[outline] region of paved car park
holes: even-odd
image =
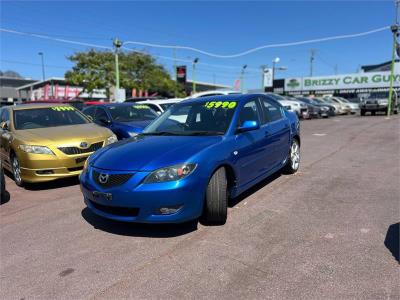
[[[400,183],[399,147],[400,118],[344,116],[323,120],[309,120],[301,123],[302,151],[302,164],[298,173],[291,176],[275,174],[230,203],[228,221],[224,226],[208,227],[195,222],[178,225],[147,225],[119,223],[102,219],[90,213],[83,203],[77,179],[72,179],[20,188],[6,177],[10,200],[0,206],[0,225],[1,299],[110,299],[133,298],[301,298],[314,299],[329,298],[398,299],[400,295],[399,283],[398,235]]]

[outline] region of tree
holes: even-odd
[[[18,73],[14,71],[10,70],[9,70],[2,72],[0,70],[0,76],[12,78],[22,78],[22,76]]]
[[[121,88],[130,89],[147,90],[151,93],[157,93],[164,96],[184,96],[183,88],[177,83],[171,79],[164,67],[156,63],[155,59],[149,55],[132,52],[120,52],[119,57],[120,83]],[[75,64],[71,70],[66,72],[65,77],[68,83],[75,85],[82,86],[85,92],[91,93],[95,89],[106,89],[108,96],[110,93],[110,88],[115,86],[115,60],[114,53],[110,51],[101,51],[92,50],[85,52],[77,52],[67,58]]]

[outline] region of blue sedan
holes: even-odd
[[[153,122],[139,135],[103,148],[90,156],[80,177],[81,187],[86,205],[95,214],[111,219],[130,222],[165,223],[176,223],[183,222],[201,217],[208,223],[222,224],[226,223],[228,199],[235,197],[270,175],[282,169],[288,173],[294,173],[298,170],[300,161],[300,144],[299,121],[295,114],[284,109],[278,102],[262,94],[217,96],[188,100],[175,105]]]
[[[83,113],[91,117],[95,123],[108,128],[116,135],[119,140],[132,137],[142,132],[145,127],[151,123],[154,119],[158,117],[158,114],[152,110],[149,106],[143,104],[121,103],[95,105],[83,109]]]

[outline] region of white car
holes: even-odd
[[[323,97],[323,101],[324,100],[328,102],[332,102],[332,104],[337,104],[339,109],[337,110],[339,114],[349,114],[351,111],[351,109],[349,105],[338,98],[336,97],[326,96],[328,97]]]
[[[196,93],[184,99],[187,99],[198,98],[212,96],[225,95],[229,95],[242,94],[241,92],[233,90],[210,90],[208,91],[207,91]]]
[[[277,94],[271,93],[264,93],[268,96],[277,101],[288,110],[291,111],[295,112],[299,118],[308,118],[308,110],[307,105],[293,98],[290,98],[282,96]]]
[[[151,108],[158,114],[160,115],[166,110],[173,105],[180,102],[184,100],[185,99],[179,98],[170,98],[172,99],[158,100],[151,100],[139,101],[135,103],[145,104],[147,105]]]
[[[344,105],[350,109],[350,113],[352,114],[356,114],[360,109],[360,108],[358,103],[351,102],[344,98],[340,97],[334,97],[331,99],[338,101],[339,101]]]

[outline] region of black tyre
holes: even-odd
[[[300,147],[299,143],[297,139],[293,139],[291,146],[289,150],[289,154],[287,162],[283,170],[285,174],[293,174],[297,172],[299,168],[300,162]]]
[[[207,224],[214,225],[222,225],[226,223],[227,215],[228,194],[227,187],[227,181],[226,172],[225,168],[220,168],[215,172],[211,178],[207,187],[206,196],[203,215],[203,219]]]
[[[19,161],[16,155],[12,155],[11,158],[12,171],[15,183],[19,186],[22,187],[24,183],[23,182],[21,176],[21,170]]]
[[[365,110],[363,109],[360,110],[360,115],[363,116],[365,116]]]
[[[4,202],[5,194],[5,182],[4,171],[0,163],[0,196],[1,200],[0,198],[0,202],[1,204],[3,200]]]

